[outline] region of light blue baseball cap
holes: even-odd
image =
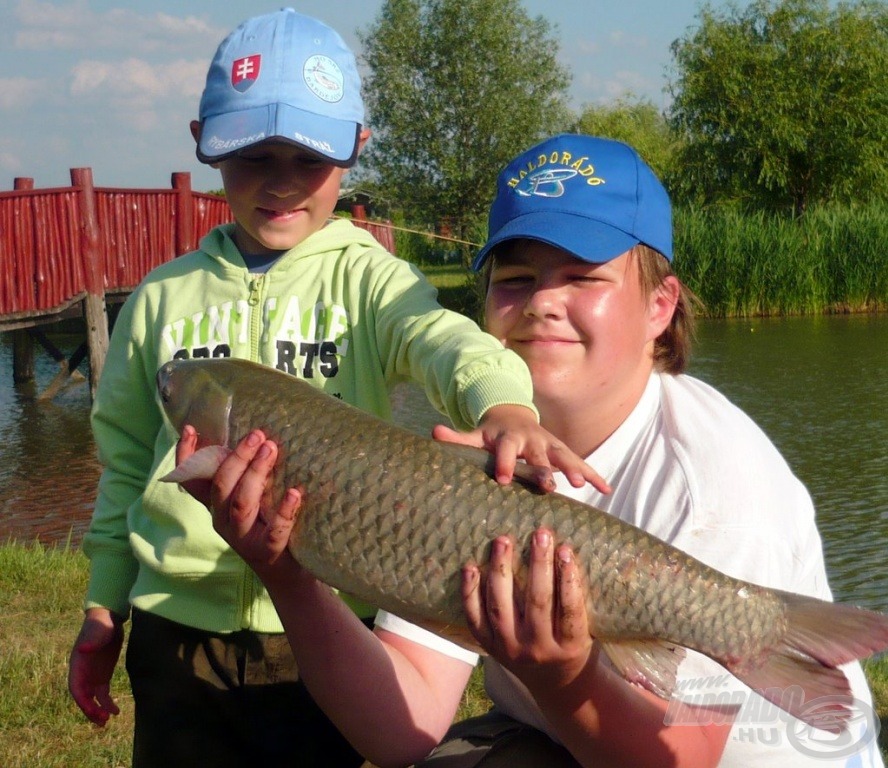
[[[490,253],[503,242],[515,239],[537,240],[566,251],[587,262],[602,263],[615,258],[640,243],[649,246],[671,261],[673,257],[671,207],[667,191],[634,149],[621,142],[578,134],[562,134],[543,141],[515,158],[498,176],[496,197],[490,210],[488,240],[473,261],[472,269],[480,270]]]
[[[210,66],[199,110],[201,133],[196,155],[204,164],[220,161],[249,146],[271,138],[287,141],[316,153],[337,166],[349,167],[355,164],[364,112],[360,80],[354,55],[337,32],[318,20],[286,7],[278,12],[257,16],[244,22],[221,43]]]

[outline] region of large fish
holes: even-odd
[[[171,423],[179,432],[186,423],[196,427],[202,449],[165,479],[173,481],[212,475],[222,458],[250,429],[260,428],[281,446],[271,494],[276,504],[288,487],[303,486],[303,502],[289,546],[295,559],[322,581],[382,608],[453,637],[469,638],[460,601],[460,567],[467,562],[486,563],[492,538],[509,533],[523,547],[538,526],[551,528],[558,542],[570,542],[585,573],[587,606],[598,642],[625,678],[668,698],[684,646],[708,655],[770,701],[813,725],[839,733],[845,726],[853,701],[847,679],[837,666],[888,648],[888,616],[766,588],[731,578],[618,518],[555,493],[542,493],[522,481],[502,486],[489,477],[490,456],[484,451],[437,442],[397,427],[365,413],[288,374],[240,359],[172,361],[158,371],[159,394]],[[830,707],[809,706],[822,696]],[[785,695],[800,688],[805,696]]]

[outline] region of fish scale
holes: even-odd
[[[487,563],[491,539],[508,534],[517,542],[516,579],[522,587],[527,546],[533,531],[542,525],[552,530],[556,541],[570,543],[584,575],[587,610],[595,637],[624,677],[666,697],[671,692],[682,647],[707,654],[775,704],[821,727],[840,732],[849,718],[850,688],[838,665],[888,648],[888,616],[750,584],[730,577],[616,517],[555,493],[544,494],[519,482],[501,486],[489,476],[490,456],[485,452],[430,440],[366,414],[287,374],[246,361],[218,359],[170,362],[158,371],[158,386],[166,414],[177,431],[189,423],[197,429],[201,445],[223,445],[231,449],[252,429],[261,429],[280,446],[270,495],[276,507],[287,487],[303,487],[303,500],[289,545],[292,555],[318,578],[360,599],[465,641],[468,637],[460,594],[461,567],[467,563]],[[201,450],[168,477],[170,481],[212,476],[218,463],[195,470]],[[829,696],[835,702],[830,723],[821,711],[809,716],[803,703]],[[797,685],[806,697],[786,697],[781,692]]]

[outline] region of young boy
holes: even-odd
[[[690,353],[692,298],[672,272],[671,210],[665,189],[633,150],[620,142],[565,134],[548,139],[519,156],[502,172],[490,216],[490,238],[474,265],[488,270],[486,328],[529,364],[542,424],[613,479],[613,494],[572,486],[559,477],[559,490],[638,525],[730,575],[772,587],[830,599],[811,498],[765,435],[740,411],[710,387],[683,373]],[[545,529],[534,534],[526,592],[516,595],[512,572],[514,541],[496,539],[485,578],[474,565],[463,569],[464,608],[473,634],[488,654],[484,664],[486,688],[495,706],[492,713],[457,724],[427,760],[420,758],[447,729],[469,675],[471,659],[391,615],[379,612],[374,637],[357,631],[355,619],[333,608],[335,598],[288,557],[285,548],[299,499],[298,490],[288,493],[267,529],[256,523],[261,494],[277,448],[254,432],[216,473],[210,495],[216,528],[248,560],[269,588],[313,694],[358,749],[378,765],[416,763],[417,768],[575,766],[881,766],[869,692],[859,664],[845,666],[858,708],[846,734],[836,738],[782,714],[711,661],[691,652],[679,670],[679,687],[730,705],[713,710],[679,707],[627,682],[600,659],[579,587],[581,578],[569,547],[558,547]],[[180,447],[180,459],[194,451],[194,435],[187,434]],[[316,651],[325,636],[330,638],[326,655]]]
[[[70,659],[69,688],[87,718],[100,725],[118,711],[110,693],[110,681],[122,644],[124,621],[133,615],[126,663],[135,700],[134,766],[183,765],[359,765],[362,761],[306,694],[270,597],[251,571],[214,531],[205,511],[186,494],[156,480],[174,466],[175,436],[164,425],[155,392],[155,372],[171,357],[245,357],[290,372],[351,403],[385,418],[390,416],[389,389],[400,380],[414,379],[459,429],[474,429],[471,439],[496,450],[498,478],[508,481],[518,455],[531,463],[568,470],[576,483],[600,478],[538,425],[528,372],[521,360],[467,319],[439,307],[434,290],[413,267],[385,252],[370,235],[345,221],[329,223],[345,170],[354,164],[367,138],[355,58],[332,28],[289,9],[249,19],[222,42],[209,69],[198,122],[191,124],[199,160],[219,168],[235,222],[211,231],[196,250],[153,271],[127,301],[117,321],[93,412],[94,435],[105,468],[84,550],[92,561],[85,620]],[[374,610],[352,602],[356,615],[369,620]]]

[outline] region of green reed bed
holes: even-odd
[[[730,208],[707,209],[677,208],[674,215],[675,247],[675,268],[681,279],[705,302],[704,314],[714,317],[737,317],[879,311],[888,311],[888,206],[875,204],[856,206],[833,206],[813,208],[797,220],[760,213],[746,213]],[[463,265],[476,248],[414,231],[397,230],[396,237],[397,255],[418,265],[438,288],[444,305],[476,317],[480,312],[479,289]],[[476,239],[484,239],[481,228]]]
[[[888,208],[876,206],[814,208],[797,220],[774,217],[762,213],[746,214],[733,210],[678,209],[675,214],[675,269],[682,279],[704,302],[706,315],[724,317],[875,311],[888,310]]]

